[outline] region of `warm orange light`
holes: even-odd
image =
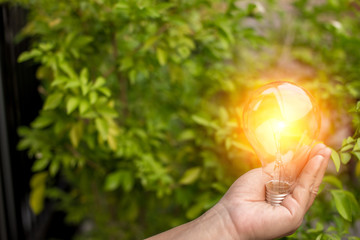
[[[301,170],[307,155],[319,132],[320,128],[320,114],[313,98],[306,90],[290,82],[275,82],[266,85],[256,91],[251,97],[244,109],[243,120],[245,133],[250,143],[253,147],[263,165],[264,172],[271,176],[273,180],[286,182],[290,185],[294,182],[299,171]]]

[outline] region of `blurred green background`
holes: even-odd
[[[34,174],[31,180],[30,206],[35,214],[41,214],[46,199],[52,199],[58,209],[66,212],[66,222],[80,227],[73,239],[142,239],[196,218],[216,203],[223,195],[234,180],[245,172],[261,165],[244,137],[241,121],[242,106],[250,91],[270,81],[293,81],[308,89],[316,98],[322,110],[322,126],[320,140],[333,147],[332,159],[318,197],[298,231],[285,239],[359,239],[360,159],[359,121],[360,95],[360,3],[349,0],[244,1],[222,0],[69,0],[65,1],[33,0],[17,0],[10,3],[28,9],[28,22],[16,40],[31,39],[31,48],[19,57],[19,61],[38,65],[36,76],[40,83],[39,91],[45,104],[30,126],[18,128],[20,139],[18,150],[26,150],[29,156],[36,159],[32,167]],[[56,183],[59,178],[70,186],[66,189],[60,188]]]

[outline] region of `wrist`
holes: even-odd
[[[212,240],[216,239],[229,240],[242,240],[247,238],[238,232],[230,215],[226,207],[220,202],[196,219],[192,221],[179,226],[150,238],[148,239],[155,240],[179,239],[196,240],[200,239],[205,240]]]
[[[194,221],[202,222],[202,227],[208,234],[208,235],[212,237],[208,239],[212,239],[237,240],[247,239],[243,234],[238,232],[232,219],[227,208],[220,202],[210,209],[204,214]],[[214,238],[215,235],[218,238]]]

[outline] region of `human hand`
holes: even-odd
[[[265,184],[267,180],[261,169],[255,169],[248,172],[237,179],[224,196],[217,204],[197,219],[152,237],[148,240],[182,239],[191,240],[211,240],[220,239],[224,240],[251,239],[272,239],[291,234],[301,225],[304,215],[313,203],[325,172],[331,152],[332,151],[323,144],[319,144],[314,147],[309,155],[309,159],[299,175],[297,182],[295,183],[293,192],[284,199],[280,206],[273,206],[265,201]]]
[[[216,206],[218,212],[227,210],[230,221],[233,224],[229,230],[232,234],[238,235],[233,239],[271,239],[289,235],[295,231],[301,224],[305,214],[312,204],[315,198],[330,158],[331,150],[322,144],[318,144],[312,150],[309,156],[309,160],[301,172],[295,185],[293,192],[286,197],[280,206],[273,206],[265,202],[265,184],[266,180],[261,169],[255,169],[248,172],[235,181],[228,191]]]

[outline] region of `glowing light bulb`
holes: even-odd
[[[263,168],[263,173],[268,175],[270,180],[266,184],[266,200],[273,205],[279,205],[287,194],[291,192],[293,184],[306,162],[310,150],[319,132],[320,126],[320,115],[319,110],[312,96],[305,90],[299,86],[289,82],[273,82],[262,87],[254,92],[246,105],[244,109],[243,116],[244,131],[250,143],[261,161]]]

